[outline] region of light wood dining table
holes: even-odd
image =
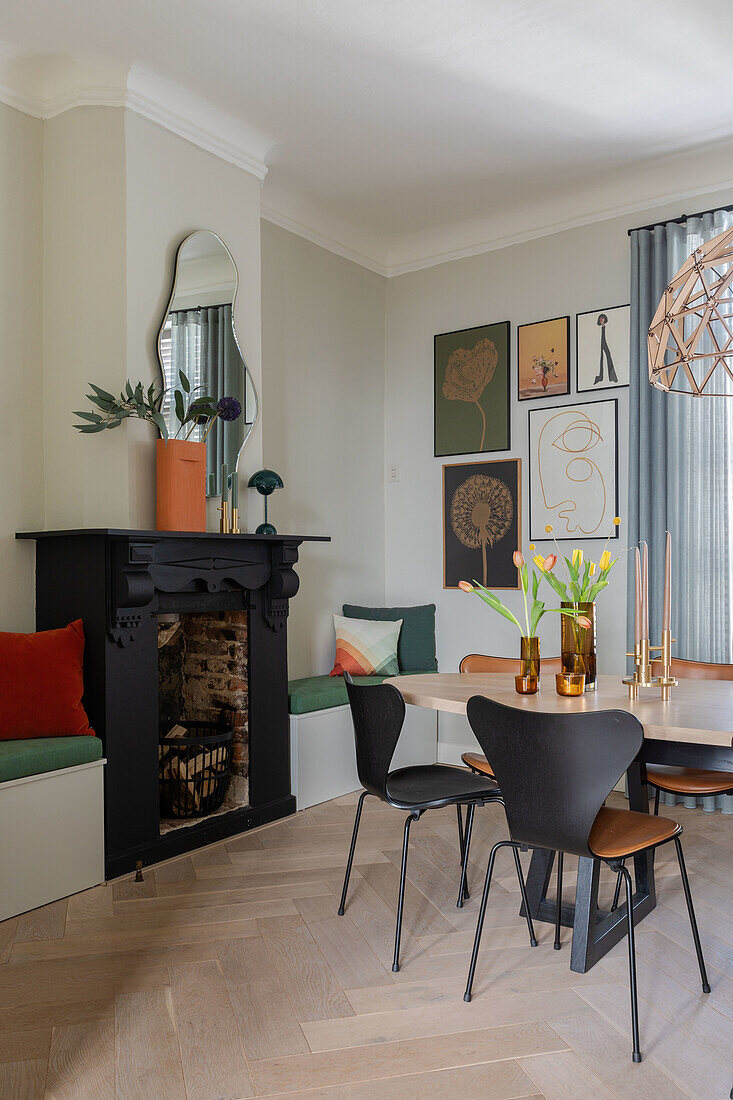
[[[387,681],[399,690],[407,704],[455,714],[465,714],[467,701],[474,695],[482,695],[508,706],[539,713],[578,713],[620,709],[634,714],[643,725],[644,739],[640,752],[626,773],[630,809],[649,813],[649,797],[646,778],[646,764],[664,764],[730,771],[733,788],[733,681],[682,680],[672,691],[671,699],[663,703],[658,688],[641,689],[637,700],[630,701],[620,676],[598,676],[597,689],[574,699],[557,695],[553,675],[543,678],[540,692],[530,697],[515,693],[513,676],[505,674],[466,673],[430,674],[396,676]],[[579,858],[575,903],[562,905],[561,924],[572,928],[571,970],[585,973],[625,935],[626,904],[613,911],[600,910],[598,903],[600,864],[596,859]],[[527,881],[528,902],[533,919],[555,922],[555,900],[546,898],[555,854],[543,849],[533,849]],[[635,923],[643,919],[656,905],[653,852],[634,858],[635,888],[633,900]]]

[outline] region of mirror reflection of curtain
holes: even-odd
[[[166,379],[167,387],[175,386],[179,369],[185,373],[197,394],[208,394],[216,401],[225,396],[236,396],[242,407],[242,415],[246,420],[245,395],[245,374],[241,357],[234,336],[231,304],[186,310],[174,311],[170,314],[171,327],[171,379]],[[215,493],[221,492],[220,473],[222,463],[226,463],[230,471],[234,471],[241,443],[241,425],[236,422],[228,423],[217,419],[207,438],[207,485],[214,474]],[[193,440],[200,440],[204,429],[197,427],[189,437]]]

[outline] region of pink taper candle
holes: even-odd
[[[641,613],[642,619],[641,626],[643,638],[649,639],[649,599],[648,576],[648,547],[645,540],[642,545],[642,588]]]
[[[671,630],[671,535],[667,531],[666,538],[665,573],[664,590],[663,616],[662,627],[663,630]]]
[[[634,629],[634,636],[635,644],[639,643],[641,636],[641,600],[642,596],[641,587],[641,569],[639,548],[635,547],[635,606]]]

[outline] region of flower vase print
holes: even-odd
[[[524,400],[548,396],[563,395],[569,393],[569,316],[519,326],[517,339],[518,349],[518,400]]]
[[[436,335],[434,341],[435,455],[470,454],[509,449],[510,443],[509,396],[509,324],[507,322]]]
[[[618,510],[617,485],[617,403],[614,399],[564,407],[532,409],[529,414],[530,488],[530,539],[539,541],[546,537],[545,532],[551,529],[557,539],[605,538],[610,527],[615,538],[619,532],[612,522]]]
[[[444,527],[444,588],[454,588],[466,576],[476,577],[483,584],[492,588],[517,588],[517,579],[511,556],[521,535],[519,489],[520,485],[520,460],[501,460],[492,462],[454,464],[443,467]]]

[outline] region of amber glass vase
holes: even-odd
[[[540,674],[540,646],[538,637],[523,637],[521,638],[520,655],[520,674],[515,677],[515,688],[518,694],[534,694],[539,690]]]
[[[561,642],[562,672],[567,673],[585,673],[585,690],[595,690],[597,677],[596,670],[596,612],[594,603],[570,603],[562,602],[561,608],[572,608],[590,620],[591,626],[585,628],[579,625],[575,616],[561,615]]]

